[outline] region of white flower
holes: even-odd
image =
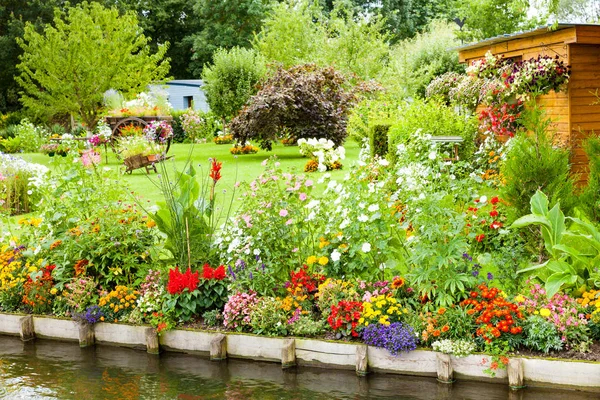
[[[305,208],[312,209],[316,207],[320,204],[320,201],[318,200],[311,200]]]
[[[370,243],[366,242],[364,243],[363,244],[361,250],[365,253],[366,253],[370,252],[371,248],[371,247]]]
[[[368,207],[368,211],[370,212],[374,212],[379,210],[379,205],[377,204],[372,204]]]
[[[485,196],[481,196],[480,198],[480,202],[482,203],[486,203],[487,201],[487,196],[483,195]]]
[[[253,253],[255,256],[259,256],[261,252],[261,250],[259,249],[255,249],[253,252]]]
[[[382,166],[389,166],[389,161],[386,159],[382,158],[378,160],[379,165]]]
[[[331,253],[330,257],[333,262],[339,261],[340,257],[341,257],[341,253],[336,249]]]
[[[368,221],[368,217],[366,215],[363,214],[361,215],[357,218],[360,222],[366,222]]]
[[[429,153],[428,158],[431,160],[435,160],[437,156],[437,153],[434,151],[433,151]]]

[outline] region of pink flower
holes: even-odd
[[[302,201],[304,201],[308,198],[307,197],[306,193],[301,193],[299,195],[299,199]]]
[[[279,213],[280,216],[282,217],[286,217],[288,215],[288,211],[285,209],[281,209]]]
[[[290,219],[286,221],[285,225],[291,225],[293,223],[293,219]]]
[[[305,185],[306,187],[310,187],[313,186],[313,181],[309,179],[305,181]]]

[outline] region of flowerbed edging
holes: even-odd
[[[256,335],[176,329],[162,334],[158,340],[163,350],[204,355],[211,354],[211,344],[223,334],[227,357],[277,362],[282,362],[289,354],[289,344],[293,341],[292,349],[297,365],[318,366],[339,369],[357,369],[357,373],[362,374],[359,368],[365,364],[364,344],[301,338],[260,337]],[[580,361],[566,361],[519,357],[510,360],[522,360],[522,379],[526,385],[566,387],[600,392],[600,363]],[[383,349],[367,346],[366,361],[369,371],[418,376],[440,376],[437,357],[439,353],[427,350],[418,350],[393,356]],[[40,316],[0,313],[0,335],[21,336],[22,322],[32,320],[35,337],[69,341],[80,340],[78,323],[69,320]],[[110,323],[98,323],[93,328],[97,343],[137,348],[145,348],[151,344],[147,334],[152,327]],[[483,355],[471,355],[463,358],[450,357],[451,369],[456,379],[479,380],[513,384],[509,382],[507,371],[499,370],[493,379],[483,373],[482,361]]]

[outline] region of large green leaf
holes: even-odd
[[[531,225],[541,225],[549,229],[551,228],[551,223],[549,219],[545,216],[541,215],[530,214],[522,217],[513,222],[510,228],[520,228]]]
[[[558,202],[548,213],[548,218],[551,225],[551,229],[542,229],[542,235],[545,241],[545,246],[547,250],[554,258],[558,258],[559,256],[557,252],[554,248],[554,246],[561,243],[562,237],[566,229],[565,221],[565,217],[563,213],[560,209]]]
[[[545,289],[546,288],[547,297],[550,298],[560,290],[563,285],[572,284],[576,283],[578,277],[573,275],[566,273],[557,272],[551,275],[546,281]]]
[[[535,270],[546,267],[548,263],[548,261],[545,262],[541,264],[538,264],[531,266],[525,268],[518,271],[517,272],[518,274]]]
[[[539,215],[547,215],[549,208],[549,204],[547,196],[542,192],[538,190],[532,197],[530,201],[531,208],[532,214]]]

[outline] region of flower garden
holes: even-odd
[[[470,66],[465,74],[450,73],[437,78],[428,86],[426,99],[407,103],[376,92],[359,99],[347,115],[347,133],[362,146],[358,161],[331,175],[346,157],[342,138],[298,138],[298,151],[309,159],[303,171],[283,169],[281,159],[264,156],[260,175],[234,185],[233,193],[222,194],[223,162],[212,157],[206,170],[198,170],[188,161],[175,170],[166,162],[147,185],[160,194],[156,205],[127,188],[126,179],[102,165],[100,145],[109,137],[102,122],[93,136],[64,149],[65,157],[53,157],[51,169],[0,153],[0,201],[5,215],[0,236],[0,312],[29,313],[71,318],[85,325],[107,322],[152,326],[159,335],[176,327],[241,332],[280,337],[309,337],[363,343],[388,350],[394,356],[420,347],[459,357],[484,352],[482,368],[492,375],[507,365],[509,356],[516,353],[599,360],[600,320],[600,246],[598,185],[600,177],[596,140],[589,139],[590,174],[587,187],[577,187],[569,172],[568,155],[551,141],[549,124],[534,98],[552,91],[562,90],[569,77],[569,68],[551,57],[515,62],[490,56]],[[167,121],[156,121],[119,141],[125,153],[157,153],[175,130]],[[203,119],[188,115],[181,120],[190,137],[199,138]],[[461,136],[457,158],[452,144],[433,140],[436,136]],[[259,151],[250,143],[241,143],[230,151],[238,155]],[[215,143],[235,141],[235,129],[232,136],[216,134]],[[204,144],[195,144],[191,152],[202,152]],[[118,112],[128,115],[137,103]]]

